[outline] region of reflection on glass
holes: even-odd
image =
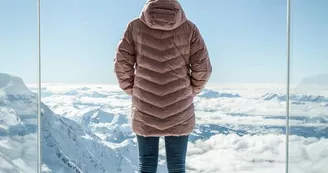
[[[202,172],[244,173],[265,172],[284,172],[285,162],[285,120],[286,104],[284,98],[286,91],[286,47],[286,39],[285,35],[286,25],[286,1],[251,1],[233,1],[219,1],[210,5],[206,2],[206,12],[202,13],[202,17],[196,21],[202,24],[204,35],[209,44],[209,49],[213,63],[214,74],[212,78],[212,86],[209,85],[195,101],[197,120],[198,124],[190,143],[188,157],[189,172],[195,173]],[[205,23],[205,18],[212,22]],[[193,15],[196,19],[198,13]]]
[[[47,172],[57,172],[74,173],[79,172],[102,173],[131,173],[136,170],[137,160],[136,146],[133,140],[134,136],[131,131],[129,121],[130,99],[114,84],[116,80],[113,70],[113,60],[117,44],[123,32],[126,23],[138,14],[126,13],[132,9],[141,9],[144,2],[140,1],[134,1],[128,3],[121,1],[107,1],[103,0],[95,2],[89,1],[60,0],[58,1],[43,1],[41,14],[42,32],[42,72],[43,76],[42,89],[42,124],[41,128],[42,150],[42,171]]]
[[[35,1],[20,1],[14,0],[12,1],[0,1],[0,19],[1,23],[0,32],[0,173],[15,173],[19,172],[30,173],[35,173],[37,169],[37,92],[37,40],[36,9]]]
[[[236,2],[226,1],[210,1],[201,4],[195,0],[180,0],[182,5],[191,20],[197,23],[207,43],[213,66],[213,76],[208,86],[195,100],[197,123],[196,127],[190,138],[187,162],[187,173],[240,172],[246,173],[261,172],[284,172],[285,138],[285,101],[282,97],[285,93],[285,55],[286,5],[285,0],[267,1],[257,0]],[[131,99],[118,88],[113,70],[113,60],[117,44],[128,22],[138,16],[146,1],[132,1],[128,4],[123,1],[76,1],[60,0],[56,1],[43,1],[42,6],[42,53],[43,57],[42,66],[43,81],[42,88],[42,167],[44,172],[90,172],[94,173],[113,172],[131,173],[138,169],[138,154],[135,136],[132,132],[129,121],[131,105]],[[158,173],[166,173],[164,144],[161,140]]]
[[[326,11],[328,7],[328,2],[322,0],[315,3],[310,3],[307,1],[294,1],[292,5],[292,56],[291,73],[292,85],[290,108],[291,106],[290,130],[289,173],[307,173],[311,172],[320,173],[327,173],[328,155],[328,83],[328,50],[326,49],[328,45],[328,36],[326,32],[328,28],[327,21],[328,15]]]

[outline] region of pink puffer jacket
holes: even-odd
[[[193,101],[193,97],[203,89],[211,74],[212,69],[206,46],[202,37],[198,29],[191,21],[187,20],[185,14],[178,1],[174,0],[149,0],[143,10],[140,17],[130,22],[118,46],[115,61],[115,72],[119,82],[120,86],[127,94],[132,95],[132,129],[137,135],[146,136],[175,136],[188,135],[193,131],[195,124],[195,117]]]

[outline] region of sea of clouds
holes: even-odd
[[[285,89],[284,85],[230,85],[226,86],[208,88],[195,99],[195,103],[198,126],[193,134],[194,138],[189,143],[187,162],[188,173],[258,173],[269,173],[284,172],[286,160],[286,144],[285,127],[286,103],[284,99]],[[123,115],[128,120],[130,111],[131,102],[130,97],[126,95],[115,85],[57,85],[49,84],[42,87],[42,101],[58,114],[64,116],[77,122],[86,128],[91,128],[97,136],[103,139],[108,146],[118,150],[122,150],[127,147],[126,140],[135,140],[128,121],[118,124],[106,121],[106,114],[114,116]],[[324,132],[328,130],[328,110],[325,101],[318,101],[313,100],[294,100],[301,104],[292,104],[290,125],[295,128],[290,133],[289,168],[291,173],[326,173],[325,167],[328,163],[328,139]],[[135,142],[125,156],[131,158],[133,164],[137,164],[137,151]],[[165,153],[163,140],[160,147],[160,169],[165,172]],[[326,90],[321,90],[311,95],[327,97]],[[92,116],[97,116],[100,122],[84,121],[88,118],[92,120]],[[124,135],[109,136],[108,132],[118,133],[117,131],[122,131]],[[221,132],[221,127],[227,128],[228,131]],[[214,124],[220,128],[211,129]],[[302,95],[303,93],[298,93],[296,88],[295,94]],[[98,111],[106,112],[101,116]],[[33,91],[36,87],[30,86]],[[309,98],[309,93],[304,93]]]

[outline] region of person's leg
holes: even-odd
[[[156,173],[157,170],[158,160],[159,140],[159,137],[145,137],[139,136],[137,135],[138,144],[139,152],[139,173]]]
[[[173,137],[165,137],[166,156],[167,158],[167,165],[169,173],[185,173],[186,171],[185,165],[186,161],[186,156],[188,144],[188,140],[189,136],[181,136],[177,137],[171,136]]]

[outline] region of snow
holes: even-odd
[[[294,101],[303,102],[314,102],[319,103],[324,102],[328,102],[328,97],[326,97],[319,95],[305,95],[293,94],[291,95],[290,96],[290,100]],[[268,93],[263,96],[264,101],[265,100],[272,100],[274,99],[280,101],[286,101],[286,95],[280,95],[273,93]]]
[[[20,173],[19,172],[18,168],[15,167],[15,165],[13,165],[11,160],[7,157],[0,153],[0,172],[16,173]]]
[[[17,77],[0,73],[0,161],[0,172],[22,172],[27,173],[36,171],[36,150],[36,131],[37,127],[36,114],[36,105],[35,94],[29,91],[21,79]]]
[[[52,172],[47,165],[43,164],[42,164],[41,168],[43,173],[51,173]]]
[[[5,136],[0,136],[0,160],[3,160],[6,164],[2,165],[0,161],[0,172],[9,172],[7,173],[16,172],[32,173],[36,171],[36,162],[37,160],[36,155],[37,151],[36,146],[36,134],[28,134],[23,136],[19,135]]]
[[[13,162],[18,169],[22,172],[34,172],[34,169],[30,168],[28,165],[26,165],[25,161],[20,158],[13,160]]]
[[[31,93],[27,87],[25,85],[22,79],[18,77],[9,75],[7,74],[0,73],[0,96],[3,95],[27,95],[31,94]]]
[[[12,109],[5,107],[0,107],[0,115],[3,115],[0,118],[0,123],[1,121],[0,128],[0,134],[3,133],[7,132],[13,128],[18,126],[22,126],[22,124],[19,117],[17,117],[15,111]]]
[[[194,173],[258,173],[269,173],[284,172],[285,164],[285,116],[286,112],[285,93],[285,85],[269,84],[235,84],[209,87],[195,98],[197,124],[194,131],[190,136],[187,160],[187,173]],[[136,172],[138,165],[138,153],[136,139],[130,126],[131,99],[115,85],[81,85],[45,84],[42,88],[42,162],[42,173],[48,173],[52,172],[59,173],[88,172],[100,173],[125,172]],[[290,123],[290,170],[294,173],[326,173],[325,167],[328,163],[328,100],[328,87],[316,85],[309,89],[310,84],[306,82],[306,92],[302,84],[293,86]],[[16,78],[8,75],[1,78],[0,101],[0,172],[14,173],[19,172],[36,172],[36,98],[34,93],[25,90],[26,86]],[[160,156],[158,173],[166,173],[165,148],[162,137],[160,143]],[[30,91],[35,91],[36,85],[29,85]]]
[[[258,85],[249,87],[244,85],[235,85],[209,88],[203,91],[195,100],[197,119],[197,125],[190,139],[188,157],[188,172],[224,172],[228,173],[235,172],[239,173],[262,172],[268,173],[280,171],[284,172],[285,156],[285,123],[286,103],[282,100],[276,99],[266,100],[262,97],[269,92],[279,96],[285,96],[285,86],[277,85]],[[108,85],[97,85],[81,91],[85,86],[74,86],[77,92],[73,95],[64,95],[56,94],[43,97],[43,101],[52,105],[51,109],[57,113],[71,119],[79,119],[76,117],[97,117],[95,121],[88,121],[83,127],[89,129],[96,135],[102,139],[105,145],[116,150],[129,160],[133,167],[137,167],[137,154],[136,143],[132,141],[135,137],[130,129],[129,120],[131,101],[129,97],[122,97],[124,93],[116,90],[112,91]],[[324,99],[319,102],[313,99],[319,95],[326,97],[325,91],[321,90],[310,95],[294,92],[295,98],[302,98],[298,101],[305,103],[291,106],[291,132],[296,141],[291,141],[291,145],[298,153],[308,146],[309,141],[313,140],[313,144],[322,145],[327,145],[328,113],[324,106],[328,103]],[[314,170],[320,173],[324,170],[317,170],[322,161],[327,164],[327,156],[318,155],[314,157],[321,161],[319,162],[301,157],[299,161],[292,161],[291,168],[296,173],[310,172]],[[161,138],[160,153],[160,173],[166,171],[165,154],[163,140]],[[297,169],[304,161],[313,165],[306,169]],[[103,97],[93,98],[89,97],[92,93],[101,92]],[[47,92],[52,92],[53,85],[46,85],[43,89]],[[318,154],[327,151],[323,148],[318,148]],[[118,123],[114,120],[119,117],[123,119]],[[75,102],[68,101],[74,96]],[[295,153],[290,153],[292,158]],[[66,89],[62,88],[63,94]],[[68,100],[66,103],[61,100]]]
[[[204,89],[200,95],[198,97],[210,99],[210,98],[214,98],[216,99],[220,97],[235,98],[241,97],[240,96],[239,94],[225,93],[220,93],[217,91],[206,89]]]
[[[58,115],[52,112],[45,104],[41,104],[42,114],[42,127],[41,125],[42,134],[41,138],[42,142],[42,154],[43,172],[61,172],[65,173],[70,172],[101,172],[105,173],[110,172],[132,172],[136,168],[129,164],[129,160],[116,151],[103,144],[100,138],[87,129],[83,129],[77,122]],[[36,112],[37,104],[35,94],[29,91],[20,92],[12,88],[26,88],[24,83],[16,82],[17,87],[8,83],[8,76],[1,81],[2,87],[1,92],[6,94],[1,97],[2,103],[0,106],[1,127],[0,140],[0,155],[1,163],[0,172],[20,172],[29,173],[36,172],[36,155],[37,151],[36,144],[36,132],[37,128],[36,119]],[[92,118],[102,117],[106,118],[105,113],[100,110],[93,114]],[[119,122],[120,118],[115,121]]]
[[[134,169],[129,165],[127,160],[119,153],[112,149],[102,144],[101,140],[92,133],[83,128],[74,121],[54,114],[54,113],[44,105],[43,110],[44,114],[42,117],[42,126],[43,138],[46,139],[42,146],[43,154],[43,163],[47,165],[48,169],[55,171],[61,170],[63,166],[66,167],[65,172],[107,172],[130,172]]]

